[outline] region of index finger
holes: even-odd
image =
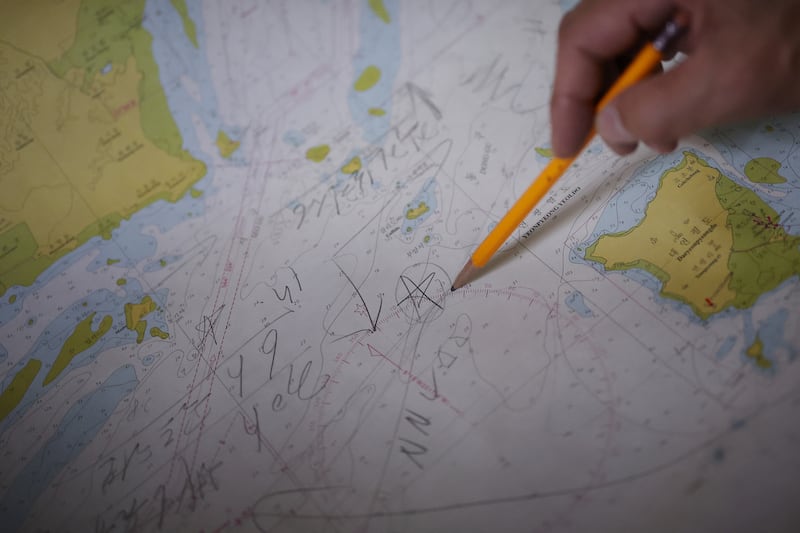
[[[555,79],[550,105],[552,132],[552,147],[557,157],[574,156],[584,143],[593,123],[596,103],[603,89],[605,68],[616,59],[628,52],[644,38],[658,31],[674,11],[675,3],[670,0],[583,0],[574,10],[566,14],[560,25]]]

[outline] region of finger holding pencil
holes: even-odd
[[[459,289],[471,280],[488,262],[496,252],[571,165],[576,158],[595,135],[595,131],[592,127],[581,148],[575,155],[568,157],[553,157],[538,176],[480,244],[455,279],[450,291]],[[638,53],[596,106],[595,113],[599,113],[607,104],[623,91],[652,73],[668,53],[670,46],[686,28],[686,18],[677,16],[666,24],[661,33]]]

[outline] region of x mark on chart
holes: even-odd
[[[441,305],[432,299],[426,292],[429,288],[435,276],[435,272],[431,272],[418,284],[405,275],[401,275],[400,279],[408,295],[398,302],[398,305],[402,305],[406,300],[411,300],[418,319],[422,319],[419,310],[425,299],[440,309],[444,309]],[[413,289],[409,286],[413,286]]]

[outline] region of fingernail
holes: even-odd
[[[596,120],[596,127],[599,135],[610,145],[629,145],[637,143],[637,139],[627,130],[623,124],[617,108],[613,105],[605,108],[600,112]]]

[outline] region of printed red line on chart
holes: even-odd
[[[436,397],[443,403],[447,405],[459,416],[463,416],[463,412],[452,404],[444,395],[438,394],[435,388],[417,376],[408,371],[403,369],[399,365],[368,343],[367,344],[367,348],[371,357],[381,357],[387,361],[401,372],[405,376],[409,376],[409,379],[425,391],[432,394],[436,394]]]

